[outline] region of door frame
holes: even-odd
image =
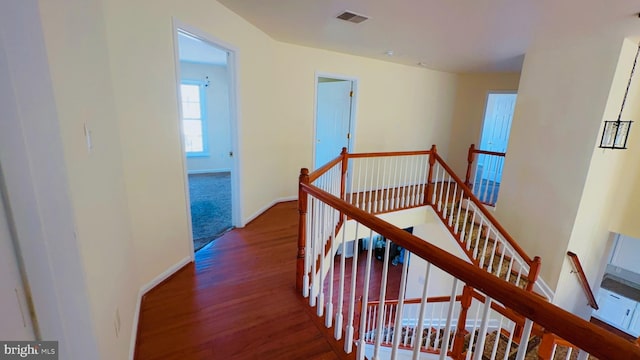
[[[242,192],[240,191],[241,167],[240,139],[238,135],[240,122],[238,78],[237,74],[238,62],[237,57],[238,51],[236,47],[179,20],[174,17],[172,21],[172,25],[174,48],[174,57],[176,81],[176,97],[178,113],[177,122],[177,130],[179,134],[182,166],[184,180],[187,218],[188,222],[188,237],[191,260],[195,260],[191,211],[187,163],[187,158],[184,146],[184,139],[182,135],[182,122],[179,117],[182,112],[179,92],[181,81],[181,74],[179,54],[179,44],[178,33],[183,32],[227,53],[227,71],[229,78],[229,104],[231,149],[233,153],[231,171],[232,226],[244,227],[242,216]]]
[[[352,85],[353,96],[351,98],[350,121],[350,137],[347,150],[350,154],[354,149],[357,112],[357,107],[359,88],[359,79],[356,77],[347,76],[339,74],[316,71],[314,75],[314,98],[313,117],[314,119],[312,133],[312,147],[311,168],[315,171],[316,145],[316,131],[318,123],[317,115],[318,101],[318,88],[319,78],[327,78],[339,80],[350,81]]]

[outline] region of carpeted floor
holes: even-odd
[[[197,251],[232,228],[231,207],[231,181],[229,172],[221,173],[195,174],[189,175],[189,184],[192,224],[194,243],[194,250]]]

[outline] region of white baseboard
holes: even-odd
[[[134,317],[132,325],[132,330],[130,344],[129,360],[134,360],[135,348],[137,337],[140,313],[142,297],[149,291],[152,289],[192,261],[192,256],[187,256],[156,277],[146,284],[141,287],[138,293],[137,301],[134,313]]]
[[[189,175],[194,174],[201,174],[216,173],[231,172],[231,169],[229,168],[225,168],[221,169],[210,169],[192,170],[188,170],[187,172]]]
[[[297,200],[297,196],[291,196],[287,197],[284,197],[278,198],[261,208],[245,220],[243,224],[245,225],[252,221],[267,210],[278,203],[283,202],[285,202]]]

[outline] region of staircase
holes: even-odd
[[[413,351],[413,359],[419,358],[421,353],[439,354],[440,359],[527,358],[555,359],[565,346],[571,358],[580,350],[604,359],[621,354],[626,359],[640,359],[640,348],[605,331],[549,303],[553,295],[538,277],[541,262],[538,257],[530,258],[441,158],[434,146],[427,151],[357,154],[348,154],[345,149],[338,157],[312,173],[305,169],[301,171],[299,186],[299,206],[298,253],[296,287],[328,328],[334,329],[334,338],[343,341],[346,354],[356,353],[356,358],[363,360],[367,351],[373,352],[368,358],[381,359],[381,349],[388,348],[390,359],[396,359],[402,351]],[[471,260],[470,264],[380,219],[376,215],[430,205]],[[399,293],[387,294],[387,279],[389,271],[389,251],[391,242],[405,249]],[[408,264],[413,256],[426,260],[426,272],[420,275],[422,298],[404,300],[408,274]],[[375,238],[386,242],[381,272],[372,276],[373,246],[360,254],[358,243],[373,244]],[[383,307],[375,311],[369,298],[376,295]],[[352,266],[346,267],[346,252],[353,252]],[[357,266],[359,257],[363,257],[364,268]],[[448,279],[443,290],[442,276]],[[397,337],[393,329],[402,329]],[[373,278],[380,283],[372,287]],[[337,249],[343,249],[336,259]],[[361,302],[355,297],[362,293]],[[433,291],[446,291],[449,295]]]
[[[518,335],[524,325],[523,319],[519,317],[508,318],[509,312],[505,308],[500,309],[504,316],[497,322],[492,323],[485,329],[479,328],[480,319],[476,317],[467,317],[471,302],[456,309],[454,316],[457,320],[453,329],[446,330],[444,326],[446,322],[438,314],[450,299],[446,298],[428,298],[426,302],[434,308],[426,311],[432,316],[422,319],[422,326],[419,326],[421,320],[410,310],[405,308],[401,320],[397,321],[399,300],[386,300],[381,308],[380,302],[371,302],[367,304],[365,313],[366,317],[364,339],[367,346],[375,346],[378,334],[380,338],[379,347],[393,347],[395,342],[401,351],[440,354],[443,350],[443,343],[447,343],[446,354],[456,359],[516,359],[522,343],[524,360],[555,359],[562,360],[578,358],[579,350],[567,342],[547,334],[539,327],[534,327],[528,337]],[[456,297],[456,303],[462,304],[468,294],[475,299],[482,301],[486,300],[481,294],[470,288],[466,288],[462,296]],[[375,321],[379,312],[383,313],[384,325],[379,333]],[[409,299],[404,301],[405,307],[420,303],[422,299]],[[480,354],[476,354],[479,348],[483,348]],[[590,360],[598,360],[591,355]],[[481,340],[481,330],[484,335]],[[420,344],[417,350],[415,344]],[[394,331],[398,327],[400,331]]]
[[[489,225],[485,222],[476,220],[473,216],[469,216],[470,210],[472,214],[475,211],[468,208],[473,206],[471,204],[463,205],[463,202],[459,201],[454,203],[448,203],[446,213],[451,213],[451,223],[448,229],[453,230],[452,234],[468,255],[471,260],[476,260],[476,264],[486,271],[523,289],[529,289],[529,279],[523,276],[522,272],[514,269],[514,259],[504,251],[504,246],[500,244],[500,241],[493,237]]]

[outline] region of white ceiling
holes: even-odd
[[[424,63],[427,68],[456,72],[520,71],[525,50],[536,40],[604,31],[615,31],[625,36],[640,36],[640,20],[636,15],[640,10],[640,0],[341,0],[218,0],[223,4],[277,40],[297,44],[412,65]],[[368,16],[369,20],[358,25],[334,18],[346,10]],[[384,55],[387,50],[394,50],[394,57]]]
[[[198,39],[187,34],[180,32],[178,33],[179,53],[179,59],[182,61],[218,65],[226,65],[227,61],[227,55],[226,51],[221,50],[206,42]]]

